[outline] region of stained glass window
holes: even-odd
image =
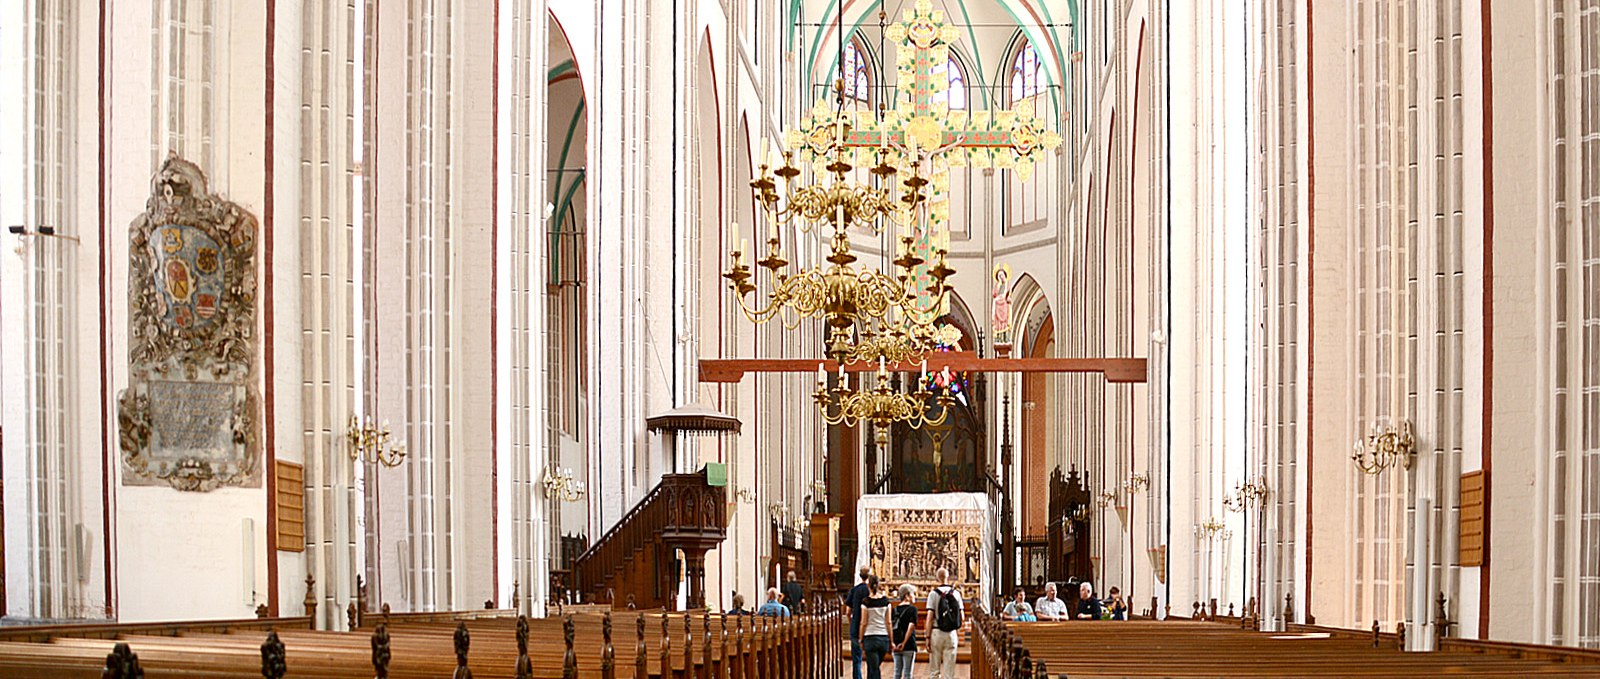
[[[857,102],[866,103],[870,102],[870,77],[869,64],[864,51],[853,39],[844,48],[842,61],[841,76],[845,81],[844,96]]]
[[[1029,42],[1024,41],[1021,47],[1017,52],[1012,65],[1011,88],[1011,102],[1015,103],[1038,95],[1043,91],[1043,77],[1037,52]]]
[[[946,90],[933,95],[933,103],[947,103],[950,110],[964,110],[968,108],[968,93],[963,71],[953,54],[944,65],[933,67],[933,77],[946,77],[948,85]]]

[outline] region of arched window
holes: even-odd
[[[934,67],[932,73],[935,78],[942,77],[946,78],[948,86],[946,90],[933,95],[932,102],[936,104],[941,103],[947,103],[950,110],[964,110],[968,108],[968,92],[964,74],[954,55],[950,55],[944,65]]]
[[[1015,173],[1009,172],[1005,190],[1009,207],[1002,231],[1007,234],[1024,232],[1047,227],[1055,189],[1054,162],[1043,162],[1035,165],[1033,177],[1028,181],[1016,180]],[[1011,61],[1010,106],[1014,108],[1030,101],[1037,115],[1044,106],[1043,94],[1047,83],[1040,56],[1032,43],[1023,38]]]
[[[1011,72],[1011,103],[1014,104],[1025,99],[1035,97],[1043,92],[1044,79],[1038,54],[1030,42],[1024,41],[1014,57]]]
[[[840,76],[844,81],[844,96],[847,103],[855,103],[859,105],[870,105],[871,84],[870,64],[865,51],[853,38],[844,48],[841,63]]]

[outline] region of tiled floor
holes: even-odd
[[[929,667],[925,662],[916,664],[912,679],[927,679],[929,675]],[[963,664],[958,664],[955,676],[958,679],[969,679],[969,665]],[[893,679],[893,663],[884,663],[881,670],[881,679]],[[852,679],[847,662],[846,667],[846,673],[844,679]],[[864,672],[863,679],[867,676]]]

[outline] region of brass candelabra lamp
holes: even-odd
[[[1118,498],[1117,492],[1109,490],[1102,490],[1097,495],[1096,502],[1101,509],[1114,505]]]
[[[963,334],[956,326],[946,323],[939,323],[929,326],[914,326],[906,327],[868,322],[864,330],[860,325],[856,326],[854,339],[844,344],[833,358],[844,364],[869,363],[881,360],[891,363],[914,363],[923,358],[928,352],[938,350],[950,350],[957,346]]]
[[[586,485],[583,481],[575,479],[571,468],[558,468],[552,467],[546,469],[541,483],[545,490],[546,497],[564,502],[578,502],[586,496]]]
[[[1123,488],[1130,496],[1135,495],[1149,488],[1150,482],[1148,474],[1132,474],[1123,484]]]
[[[853,426],[863,422],[871,423],[884,432],[891,423],[902,422],[915,429],[942,424],[949,415],[949,406],[956,400],[946,390],[928,390],[926,376],[926,360],[922,365],[922,377],[909,392],[896,389],[891,384],[884,359],[880,357],[876,383],[871,389],[857,390],[849,387],[848,376],[841,363],[836,386],[828,387],[823,366],[819,363],[817,388],[812,395],[825,424]]]
[[[879,146],[853,149],[846,142],[859,124],[850,112],[838,111],[828,116],[820,101],[809,129],[787,131],[786,142],[802,151],[802,164],[812,163],[833,177],[828,181],[809,184],[795,182],[803,172],[795,163],[796,155],[794,149],[783,149],[780,154],[769,152],[764,141],[757,177],[750,182],[754,197],[774,226],[791,223],[808,232],[819,220],[826,220],[836,232],[852,225],[864,225],[881,234],[884,224],[882,218],[907,226],[914,224],[916,211],[929,198],[924,191],[931,181],[922,175],[922,166],[927,160],[926,152],[915,152],[892,142],[888,129],[874,130],[871,120],[860,121],[863,128],[878,133]],[[866,155],[873,156],[876,162],[868,171],[878,183],[858,183],[851,174],[856,168],[852,162]],[[896,174],[907,174],[897,189],[893,179]],[[783,189],[780,194],[776,177],[783,181]],[[843,89],[843,82],[838,80],[834,87]]]
[[[1243,512],[1250,508],[1261,507],[1271,493],[1264,478],[1256,477],[1235,486],[1234,491],[1223,498],[1223,504],[1226,509],[1233,512]]]
[[[1225,523],[1211,516],[1206,522],[1196,525],[1196,537],[1203,540],[1208,541],[1214,540],[1218,536],[1228,531]]]
[[[368,418],[363,418],[351,414],[347,436],[352,459],[368,463],[378,463],[388,467],[395,467],[402,463],[407,455],[404,443],[394,443],[388,422],[384,421],[381,425]]]
[[[1358,469],[1365,474],[1375,475],[1398,464],[1403,468],[1409,470],[1415,457],[1415,442],[1409,420],[1402,420],[1398,427],[1388,423],[1375,424],[1367,436],[1356,441],[1353,445],[1352,459]]]
[[[795,328],[802,319],[822,318],[827,326],[826,355],[832,359],[851,363],[876,354],[857,349],[851,330],[858,326],[875,326],[888,329],[883,336],[889,341],[902,343],[891,335],[898,331],[914,336],[925,331],[947,311],[950,290],[947,280],[956,271],[947,264],[948,246],[942,240],[935,254],[937,258],[929,272],[933,282],[924,290],[913,283],[917,268],[926,262],[912,251],[912,237],[901,237],[902,250],[894,262],[899,272],[893,276],[853,265],[858,258],[851,252],[846,232],[840,228],[831,238],[827,265],[792,273],[788,271],[788,261],[776,233],[769,238],[767,255],[755,264],[767,270],[770,284],[765,304],[751,305],[750,296],[757,289],[751,267],[743,261],[743,248],[733,250],[731,267],[724,273],[744,315],[758,325],[781,317],[786,328]],[[913,355],[919,355],[926,349],[916,349]]]
[[[770,225],[764,255],[750,248],[734,222],[729,241],[739,243],[731,252],[731,264],[723,274],[747,319],[759,324],[781,318],[786,328],[793,328],[806,318],[823,318],[827,327],[826,356],[842,362],[901,357],[887,351],[908,346],[909,359],[926,351],[926,338],[936,320],[947,312],[950,289],[947,279],[956,272],[948,263],[948,231],[934,236],[931,251],[918,252],[914,235],[901,236],[892,274],[856,265],[858,258],[850,249],[849,228],[860,224],[880,234],[888,221],[915,227],[918,210],[926,203],[929,180],[921,176],[922,155],[905,155],[882,134],[876,164],[869,170],[878,183],[855,181],[851,159],[862,152],[848,150],[844,140],[852,123],[842,114],[826,126],[819,126],[806,141],[806,150],[832,179],[810,184],[799,184],[793,151],[783,151],[781,167],[774,157],[763,160],[750,186]],[[779,236],[778,225],[793,223],[806,232],[819,222],[831,228],[826,263],[793,272]],[[745,261],[746,255],[755,259],[753,265],[767,270],[766,301],[751,297],[758,289],[752,264]],[[903,172],[902,191],[894,191],[892,177]],[[824,131],[834,132],[830,141]]]

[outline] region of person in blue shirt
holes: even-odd
[[[791,614],[787,606],[780,602],[780,592],[776,587],[768,589],[767,596],[767,601],[757,610],[755,615],[759,616],[776,617],[790,617]]]
[[[871,573],[869,566],[862,566],[859,570],[860,581],[847,593],[845,601],[850,611],[850,622],[849,635],[851,642],[851,651],[853,674],[853,679],[862,679],[863,656],[859,636],[862,603],[870,596],[870,588],[866,585]]]

